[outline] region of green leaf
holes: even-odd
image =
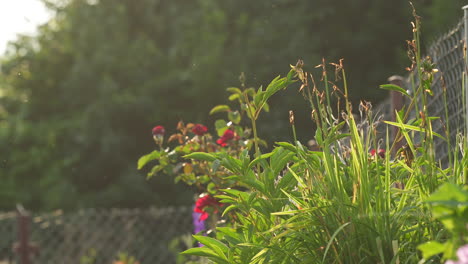
[[[280,79],[280,76],[278,76],[270,82],[270,83],[265,90],[265,96],[263,99],[265,102],[274,94],[280,90],[283,89],[288,88],[286,87],[295,81],[290,80],[292,75],[290,70],[287,76]]]
[[[234,244],[239,244],[241,235],[238,233],[237,233],[235,229],[230,227],[216,227],[217,230],[221,233],[225,235],[224,239],[228,240],[230,242],[234,242]]]
[[[304,207],[304,205],[303,205],[301,200],[297,198],[285,191],[286,190],[281,189],[281,192],[287,196],[292,204],[296,207]]]
[[[254,105],[258,108],[262,102],[265,95],[265,92],[261,90],[262,88],[261,86],[253,98]]]
[[[215,121],[215,128],[217,132],[218,136],[220,136],[221,137],[228,128],[227,126],[227,122],[224,120],[220,119]]]
[[[268,103],[266,101],[263,106],[263,110],[266,112],[269,112],[270,108]]]
[[[221,252],[226,253],[228,252],[229,248],[223,243],[213,238],[207,236],[197,235],[193,235],[193,236],[195,239],[209,248],[215,250],[215,248],[217,248],[221,249]]]
[[[210,182],[207,186],[207,189],[208,193],[213,194],[211,195],[216,194],[217,190],[216,188],[216,184],[214,182]]]
[[[403,129],[413,130],[414,131],[425,132],[425,129],[417,126],[409,125],[401,123],[389,121],[383,121],[386,123],[390,125],[391,125],[402,128]],[[435,132],[432,132],[432,134],[446,141],[446,139],[442,136],[439,134]]]
[[[223,252],[227,252],[229,249],[225,244],[213,238],[207,236],[199,235],[193,235],[194,238],[201,243],[210,248],[211,248],[214,246],[218,247],[218,248],[222,249]]]
[[[284,215],[292,215],[302,212],[299,210],[291,210],[287,211],[283,211],[279,212],[271,213],[271,215],[279,216]]]
[[[191,159],[207,161],[211,161],[211,162],[216,160],[217,159],[214,155],[204,152],[194,152],[184,156],[183,157],[187,159]]]
[[[435,204],[439,203],[443,201],[449,201],[464,202],[468,201],[468,192],[464,190],[459,186],[452,183],[446,183],[439,187],[437,191],[432,194],[426,201]]]
[[[221,164],[220,160],[216,159],[217,160],[213,161],[212,166],[212,168],[211,166],[213,172],[217,172]]]
[[[249,169],[256,165],[258,163],[263,160],[265,160],[273,155],[273,152],[271,152],[269,153],[263,154],[256,158],[252,161],[249,163],[248,167]]]
[[[138,167],[137,165],[138,170],[145,166],[148,162],[155,160],[161,157],[161,152],[157,150],[156,150],[152,152],[139,158],[138,163]]]
[[[230,111],[230,107],[227,105],[218,105],[211,109],[212,110],[208,113],[211,115],[219,112],[226,112]]]
[[[323,146],[323,141],[322,132],[321,128],[317,128],[316,131],[315,135],[315,139],[318,145],[319,146]]]
[[[228,87],[226,90],[231,93],[234,94],[240,94],[238,95],[242,94],[242,92],[239,88],[235,87]]]
[[[275,148],[274,155],[271,156],[270,161],[270,167],[273,171],[275,175],[277,175],[283,170],[285,165],[292,161],[292,160],[295,155],[295,153],[281,147]]]
[[[294,179],[295,179],[293,174],[289,172],[290,173],[285,173],[283,177],[282,177],[277,185],[277,188],[280,189],[284,189],[289,186],[295,186],[295,182]]]
[[[227,195],[215,195],[216,199],[217,197],[221,203],[234,203],[236,202],[235,198],[232,197]]]
[[[231,101],[233,101],[240,98],[240,95],[238,94],[233,94],[231,95],[227,98]]]
[[[231,205],[229,206],[223,211],[222,216],[224,216],[230,211],[238,208],[238,206],[236,205]]]
[[[147,175],[147,179],[151,178],[151,177],[155,176],[155,174],[163,170],[167,165],[160,164],[155,166],[151,169],[151,170]]]
[[[330,239],[327,245],[323,255],[322,263],[325,263],[325,261],[328,251],[329,250],[331,245],[332,245],[333,241],[340,231],[346,227],[348,225],[352,223],[348,222],[339,227],[334,233]]]
[[[239,112],[237,110],[235,111],[228,112],[228,116],[229,120],[236,124],[239,124],[241,120],[241,116]]]
[[[258,263],[263,262],[261,258],[262,256],[263,255],[268,252],[269,248],[264,248],[261,250],[252,258],[250,263],[255,264],[253,263]]]
[[[299,185],[299,187],[304,188],[308,187],[307,186],[301,177],[300,177],[288,166],[287,168],[289,171],[297,181]]]
[[[442,244],[438,242],[434,241],[429,241],[418,246],[417,248],[422,252],[423,256],[423,258],[427,260],[429,258],[433,256],[444,252],[446,248],[447,245],[446,244]]]
[[[255,89],[252,87],[245,89],[244,93],[247,95],[252,96],[256,95],[255,94]]]
[[[296,146],[293,145],[293,144],[286,142],[275,142],[275,144],[284,148],[293,152],[296,152],[297,151]]]
[[[217,257],[216,253],[212,250],[210,248],[204,247],[198,247],[194,248],[191,248],[180,253],[180,254],[185,255],[192,255],[206,257]]]
[[[221,195],[216,195],[217,198],[225,199],[227,200],[232,199],[232,201],[233,203],[237,201],[235,200],[240,198],[242,200],[247,201],[249,197],[249,194],[245,192],[233,189],[222,189],[221,191],[225,192],[226,194],[227,195],[219,196]]]
[[[390,84],[383,84],[385,85],[380,85],[380,88],[383,89],[387,90],[394,91],[398,92],[407,96],[410,97],[406,90],[405,90],[401,87],[396,85]]]

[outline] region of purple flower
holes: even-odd
[[[200,218],[201,214],[202,213],[194,212],[192,214],[194,230],[194,234],[197,234],[205,230],[205,220],[201,220]]]
[[[457,251],[457,253],[458,261],[449,260],[444,263],[447,264],[468,264],[468,244],[465,245],[460,247]]]
[[[206,228],[205,224],[205,220],[200,220],[202,213],[192,211],[192,217],[194,229],[194,234],[197,234],[205,230]],[[198,246],[201,247],[204,245],[198,242]]]

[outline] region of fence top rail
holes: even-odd
[[[170,206],[166,207],[158,207],[136,208],[88,208],[80,209],[73,211],[56,210],[45,212],[39,212],[29,211],[33,217],[59,217],[67,215],[74,215],[97,214],[127,215],[131,215],[145,213],[162,215],[166,214],[181,212],[179,213],[191,211],[191,206]],[[0,221],[2,220],[13,219],[17,217],[17,211],[0,211]]]

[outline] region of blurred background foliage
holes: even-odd
[[[187,204],[192,202],[190,190],[161,175],[146,182],[144,173],[136,171],[136,160],[156,147],[151,137],[151,127],[163,124],[170,135],[179,120],[206,124],[213,131],[213,119],[207,114],[214,105],[227,102],[225,87],[240,86],[238,76],[245,71],[248,86],[265,85],[277,75],[287,73],[290,65],[303,58],[310,70],[325,57],[329,62],[344,58],[353,100],[366,99],[375,103],[385,98],[386,92],[377,89],[392,74],[403,74],[407,65],[405,40],[410,39],[411,9],[407,0],[361,0],[349,1],[327,0],[248,0],[226,1],[204,0],[183,1],[143,0],[44,0],[54,13],[53,19],[39,28],[39,34],[34,37],[21,36],[11,44],[1,60],[0,92],[0,209],[7,210],[20,203],[33,210],[70,209],[89,207],[136,207]],[[273,98],[270,113],[263,116],[259,135],[270,142],[291,139],[287,110],[295,110],[299,137],[306,142],[313,137],[313,129],[306,103],[295,89],[290,89]],[[423,31],[426,42],[448,29],[462,17],[462,0],[414,0],[415,7],[423,18]]]

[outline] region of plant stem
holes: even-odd
[[[254,117],[251,118],[251,119],[253,134],[254,134],[254,138],[255,154],[255,158],[259,157],[261,155],[258,142],[258,137],[256,123]]]

